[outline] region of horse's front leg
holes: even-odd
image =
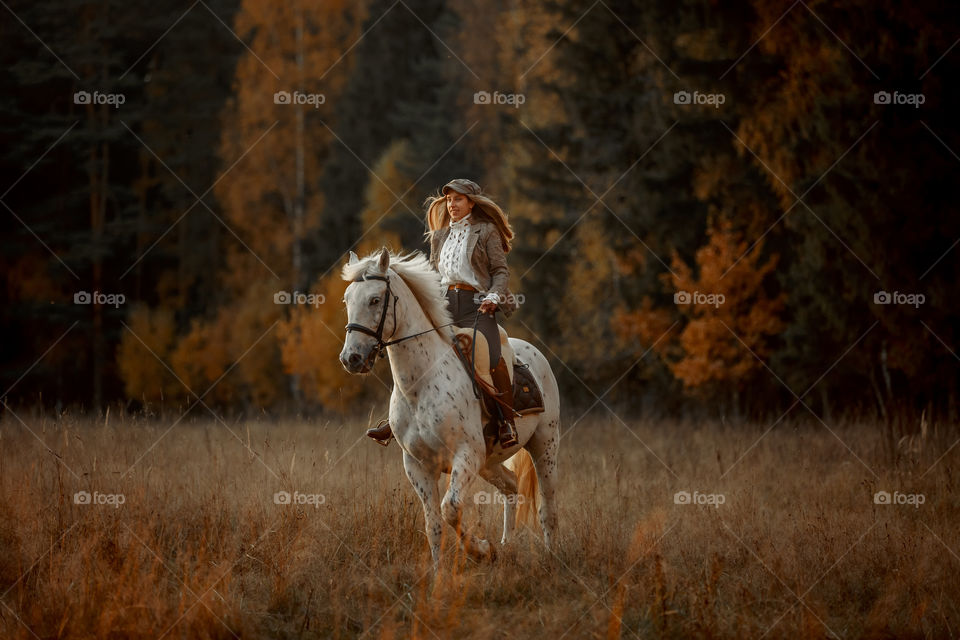
[[[487,540],[478,538],[464,529],[463,524],[463,509],[466,502],[468,490],[482,465],[482,460],[476,450],[465,449],[455,455],[450,473],[450,482],[441,504],[441,512],[445,521],[453,527],[456,531],[463,549],[473,558],[477,560],[484,560],[493,559],[495,552],[494,548]]]
[[[421,500],[424,512],[426,533],[430,548],[433,563],[434,573],[439,567],[442,532],[442,522],[439,506],[439,498],[437,486],[437,476],[431,472],[419,461],[408,453],[404,452],[403,457],[403,463],[406,474]]]

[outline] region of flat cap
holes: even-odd
[[[463,195],[479,195],[482,191],[478,184],[468,179],[459,178],[450,181],[441,190],[444,195],[451,189]]]

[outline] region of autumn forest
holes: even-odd
[[[619,405],[639,415],[694,415],[771,420],[786,414],[877,417],[889,424],[957,420],[960,377],[960,216],[950,194],[960,172],[960,134],[956,126],[959,17],[943,3],[734,1],[726,2],[395,0],[288,2],[209,0],[196,3],[38,0],[4,4],[2,27],[2,288],[0,385],[6,404],[76,412],[183,410],[198,402],[233,413],[356,412],[383,403],[391,383],[385,365],[363,380],[347,375],[337,361],[344,334],[342,265],[349,250],[425,250],[424,200],[452,177],[471,177],[505,206],[518,237],[509,258],[512,290],[523,296],[519,311],[503,325],[549,354],[568,406]]]

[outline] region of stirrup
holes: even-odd
[[[514,446],[519,445],[518,437],[519,435],[516,429],[516,426],[505,420],[502,420],[498,428],[498,439],[502,448],[506,449]]]
[[[519,434],[516,428],[515,422],[507,419],[505,408],[498,403],[497,409],[499,414],[497,420],[498,427],[497,432],[497,439],[500,443],[501,447],[505,449],[519,444],[518,438]],[[511,407],[510,411],[513,412]]]
[[[389,429],[388,434],[385,438],[381,438],[377,432],[381,430],[385,426],[389,427],[389,419],[381,419],[376,426],[366,431],[366,435],[372,439],[378,444],[385,447],[389,445],[390,440],[394,438],[392,431],[392,428]]]

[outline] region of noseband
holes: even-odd
[[[350,323],[345,326],[346,332],[354,331],[358,331],[374,338],[377,342],[375,349],[377,357],[381,357],[385,348],[394,342],[384,342],[383,337],[384,327],[391,296],[393,300],[394,335],[397,327],[396,320],[396,305],[398,296],[392,293],[389,276],[371,275],[366,275],[354,280],[354,282],[362,282],[368,280],[383,280],[386,284],[383,305],[378,325],[375,331],[357,323]]]

